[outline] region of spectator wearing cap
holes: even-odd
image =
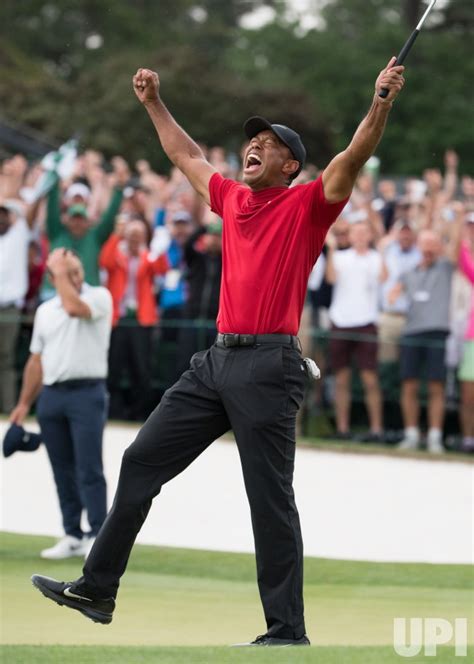
[[[442,436],[445,410],[446,340],[449,333],[449,318],[452,278],[456,259],[452,247],[445,256],[439,235],[430,230],[424,230],[419,234],[418,245],[421,255],[421,260],[415,268],[401,276],[399,282],[393,286],[388,296],[390,304],[394,304],[401,294],[405,294],[408,302],[407,317],[401,341],[400,362],[400,370],[402,383],[401,404],[405,430],[404,438],[400,444],[401,449],[411,450],[417,449],[420,443],[419,414],[419,390],[421,378],[426,378],[428,387],[428,424],[427,447],[431,453],[443,453]]]
[[[217,333],[215,322],[219,308],[219,301],[222,267],[222,220],[213,213],[209,212],[205,220],[206,224],[197,229],[190,237],[184,246],[184,261],[186,268],[186,274],[187,298],[183,313],[185,324],[181,329],[179,337],[179,349],[178,370],[180,374],[186,369],[193,354],[212,345]]]
[[[10,422],[21,426],[38,394],[36,413],[52,468],[60,505],[65,536],[55,545],[41,552],[41,557],[55,559],[86,555],[106,516],[106,486],[102,465],[102,438],[107,408],[107,396],[105,382],[107,371],[107,358],[112,316],[112,300],[109,292],[104,287],[90,287],[84,283],[84,273],[79,258],[66,249],[58,248],[50,254],[47,264],[57,295],[39,307],[35,317],[29,358],[24,370],[22,388],[18,402],[10,416]],[[86,513],[91,531],[86,537],[80,525],[83,509]]]
[[[462,439],[461,450],[467,452],[474,453],[474,287],[471,297],[471,304],[463,351],[463,355],[458,374],[461,387],[461,419]],[[459,257],[459,268],[471,284],[474,286],[474,212],[469,212],[466,218],[465,236],[460,244]]]
[[[416,267],[422,258],[416,243],[416,234],[413,224],[406,219],[401,219],[394,224],[394,238],[382,249],[383,263],[381,297],[381,311],[378,323],[379,347],[379,361],[383,363],[397,362],[399,355],[399,341],[406,323],[406,316],[408,308],[408,300],[406,294],[402,293],[393,303],[389,301],[389,294],[396,283],[401,279],[403,275]]]
[[[31,229],[34,222],[29,222],[25,219],[22,206],[17,201],[9,200],[0,201],[0,412],[7,413],[11,411],[15,404],[17,392],[16,387],[15,354],[16,345],[21,319],[21,314],[28,288],[28,254],[31,237]]]
[[[68,206],[70,207],[74,205],[83,205],[87,206],[91,195],[91,190],[84,182],[76,181],[70,185],[66,191],[65,196],[65,200]]]
[[[331,366],[335,374],[335,401],[337,437],[343,439],[350,439],[351,378],[353,361],[359,370],[364,389],[370,430],[361,440],[368,442],[382,441],[382,398],[377,375],[377,343],[378,293],[382,270],[382,260],[378,252],[370,248],[371,238],[371,230],[367,222],[357,222],[351,226],[350,233],[351,248],[343,251],[330,251],[328,256],[327,279],[334,286],[329,315],[332,325],[330,344],[330,356]]]
[[[113,304],[113,328],[110,351],[110,366],[108,384],[111,397],[110,416],[122,419],[125,414],[129,419],[144,420],[149,414],[150,406],[152,331],[158,320],[158,315],[154,289],[155,276],[165,274],[168,268],[168,261],[165,255],[154,256],[147,248],[147,234],[145,222],[136,218],[118,227],[117,232],[113,233],[103,247],[100,256],[100,266],[107,271],[107,286],[112,294]],[[127,401],[129,413],[125,408],[122,397],[122,373],[126,370],[130,383],[130,397]]]
[[[50,250],[60,247],[71,249],[80,257],[83,266],[86,283],[92,286],[100,285],[98,259],[101,248],[113,231],[115,222],[122,200],[124,187],[129,177],[128,171],[119,171],[115,176],[115,186],[108,206],[97,225],[93,225],[89,218],[87,208],[84,202],[75,202],[69,206],[63,223],[61,219],[60,191],[59,182],[54,185],[47,197],[46,231],[50,244]],[[41,296],[43,300],[47,299],[55,293],[50,281],[46,275],[42,285]],[[80,199],[85,192],[81,183],[76,183],[72,191],[73,199]]]

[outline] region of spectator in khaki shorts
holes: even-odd
[[[382,441],[382,400],[377,373],[377,343],[378,293],[382,270],[382,259],[378,252],[370,248],[371,234],[369,225],[365,222],[359,222],[352,225],[350,229],[351,249],[330,251],[328,257],[327,280],[334,285],[332,300],[329,315],[332,325],[330,345],[330,359],[332,368],[335,373],[335,399],[337,438],[350,440],[351,374],[352,361],[355,363],[360,372],[365,394],[365,398],[369,419],[370,431],[362,440],[366,442]]]
[[[402,383],[401,403],[405,429],[405,436],[400,445],[401,449],[417,449],[420,442],[419,415],[419,393],[420,380],[425,376],[428,384],[428,427],[427,446],[430,453],[443,453],[442,436],[445,405],[444,383],[446,376],[445,351],[446,341],[449,331],[449,314],[452,278],[454,270],[454,255],[449,251],[449,257],[443,255],[443,246],[438,235],[430,230],[424,230],[419,235],[418,244],[422,257],[420,264],[413,270],[403,275],[399,283],[393,287],[389,295],[389,301],[393,304],[402,292],[407,295],[409,304],[406,324],[401,343],[400,367]]]
[[[386,245],[382,252],[383,262],[381,297],[381,306],[382,310],[378,321],[379,349],[378,357],[379,362],[386,363],[396,362],[399,358],[399,343],[406,321],[406,315],[408,308],[408,298],[403,292],[391,305],[388,295],[395,284],[401,279],[402,275],[416,267],[422,258],[416,243],[416,232],[411,222],[406,219],[401,219],[394,224],[395,238]]]

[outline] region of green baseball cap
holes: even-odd
[[[71,206],[70,206],[67,211],[68,215],[71,216],[81,216],[85,218],[89,217],[88,216],[87,211],[87,207],[81,204],[76,204]]]

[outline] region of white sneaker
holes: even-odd
[[[443,445],[441,440],[438,439],[440,438],[430,438],[430,436],[428,436],[427,441],[427,451],[433,454],[443,454],[445,453],[445,449]]]
[[[406,437],[397,445],[397,448],[401,450],[417,450],[419,446],[419,442],[415,439],[414,438]]]
[[[77,556],[83,556],[85,552],[85,545],[83,540],[69,535],[66,535],[55,544],[54,546],[41,551],[41,557],[47,559],[64,559]]]
[[[95,541],[95,537],[86,537],[83,539],[84,559],[86,560],[93,546]]]

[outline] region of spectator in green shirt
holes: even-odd
[[[92,286],[100,286],[99,275],[99,264],[98,260],[101,248],[114,230],[115,220],[120,208],[123,196],[123,188],[129,178],[129,171],[124,169],[115,173],[115,184],[109,204],[98,224],[93,225],[88,217],[86,205],[80,204],[73,204],[67,211],[65,221],[61,220],[60,191],[59,180],[49,192],[47,200],[46,232],[50,245],[50,251],[62,247],[73,250],[81,260],[84,270],[85,282]],[[41,300],[46,300],[54,294],[54,289],[46,274],[41,289]]]

